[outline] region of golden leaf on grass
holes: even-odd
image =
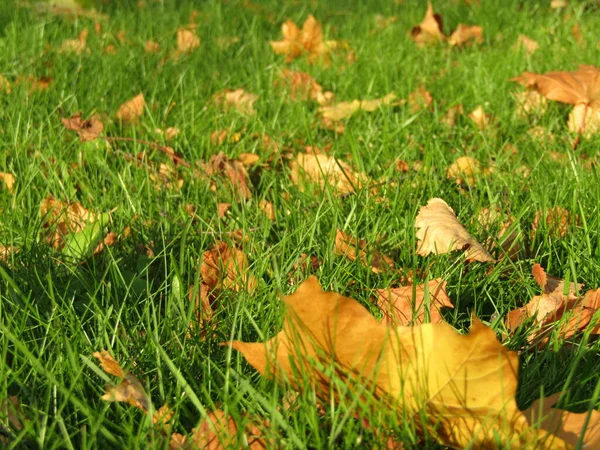
[[[165,140],[171,140],[175,138],[180,133],[180,129],[175,127],[168,127],[163,130],[164,129],[156,128],[155,131],[156,133],[163,136]]]
[[[95,140],[104,130],[104,125],[99,115],[94,115],[90,118],[86,120],[82,120],[81,116],[81,112],[78,112],[70,118],[62,118],[61,120],[65,128],[76,132],[79,137],[81,142],[86,142]]]
[[[482,227],[487,231],[490,236],[485,243],[486,248],[492,248],[496,243],[503,252],[500,257],[501,258],[505,255],[514,260],[520,257],[523,249],[522,233],[516,224],[516,220],[513,216],[504,214],[498,206],[491,208],[483,208],[478,212],[477,220]],[[497,238],[493,239],[493,231],[494,231]]]
[[[458,220],[452,208],[443,200],[439,198],[434,198],[429,200],[426,206],[421,207],[415,221],[416,233],[418,240],[417,254],[424,256],[431,254],[441,254],[456,250],[461,250],[465,252],[466,259],[484,262],[495,261],[477,240],[472,236],[468,232]]]
[[[413,40],[418,46],[422,47],[429,44],[433,44],[444,41],[446,37],[443,33],[442,28],[443,30],[442,18],[439,14],[435,14],[433,10],[432,4],[428,1],[426,13],[422,21],[419,25],[413,27],[411,31],[411,36]]]
[[[200,44],[200,38],[196,35],[195,30],[191,29],[178,29],[176,38],[177,42],[177,50],[179,54],[191,53],[195,49],[199,48]]]
[[[408,104],[412,113],[414,113],[422,109],[431,109],[433,102],[433,98],[429,92],[424,85],[420,85],[417,89],[409,94]]]
[[[354,172],[348,164],[333,157],[323,154],[313,152],[309,153],[298,153],[295,159],[290,162],[291,176],[292,182],[297,185],[303,190],[306,182],[311,182],[316,183],[322,188],[327,185],[331,186],[337,191],[342,194],[353,192],[367,181],[367,177],[363,174]]]
[[[217,106],[226,111],[233,109],[239,112],[239,113],[251,116],[255,114],[254,103],[258,100],[259,96],[246,91],[240,88],[235,90],[229,89],[224,90],[217,93],[213,96],[213,100]]]
[[[348,257],[351,261],[359,260],[365,265],[371,268],[374,273],[380,273],[394,268],[394,263],[392,259],[373,249],[368,249],[368,245],[365,240],[354,238],[340,230],[337,230],[335,240],[334,253],[338,255]]]
[[[328,104],[333,98],[333,92],[323,92],[322,88],[310,74],[299,71],[292,71],[286,68],[285,67],[274,82],[274,85],[286,87],[290,94],[290,97],[294,100],[301,100],[305,101],[310,100],[316,101],[320,104]]]
[[[335,293],[323,291],[316,277],[311,276],[291,295],[283,298],[286,307],[282,331],[266,342],[251,343],[236,341],[231,343],[262,375],[282,383],[289,382],[297,390],[309,389],[328,404],[338,392],[353,393],[359,403],[358,413],[374,409],[397,415],[397,420],[408,417],[419,435],[426,434],[440,444],[456,448],[496,448],[500,443],[507,448],[569,448],[558,437],[531,427],[523,413],[518,410],[515,398],[517,387],[518,355],[499,343],[493,330],[474,317],[470,332],[462,336],[446,323],[393,328],[380,323],[358,302]],[[339,383],[345,383],[344,389],[339,389]]]
[[[588,138],[595,134],[600,133],[600,107],[595,108],[591,108],[584,104],[577,104],[569,114],[568,123],[568,127],[569,131],[581,134],[585,137]]]
[[[144,111],[145,105],[144,95],[140,93],[140,94],[120,105],[118,109],[115,117],[119,120],[123,122],[133,123],[137,123]]]
[[[454,308],[454,306],[446,291],[447,282],[439,278],[430,281],[426,284],[403,286],[395,288],[383,289],[377,289],[377,306],[383,311],[385,323],[397,326],[419,325],[426,322],[435,323],[441,323],[443,320],[439,310],[443,307]]]
[[[480,105],[474,110],[467,115],[475,124],[480,130],[484,130],[488,128],[492,122],[493,118],[491,114],[485,112],[482,106]]]
[[[538,92],[534,90],[525,90],[514,94],[517,106],[517,115],[522,118],[526,118],[530,115],[542,115],[546,112],[548,104],[547,99]]]
[[[586,41],[585,40],[581,27],[579,23],[577,23],[573,25],[571,29],[571,33],[575,39],[581,46],[585,46]]]
[[[448,41],[451,46],[456,46],[461,47],[473,42],[474,41],[480,45],[483,41],[483,28],[480,26],[473,26],[469,25],[459,24],[453,33],[449,37]]]
[[[449,179],[454,179],[457,184],[465,184],[469,186],[475,185],[478,177],[484,174],[489,173],[489,169],[484,169],[481,163],[475,158],[468,156],[460,156],[447,168],[446,177]]]
[[[89,53],[90,51],[87,47],[87,40],[89,33],[87,28],[80,32],[77,39],[72,39],[64,40],[62,43],[59,51],[65,53],[70,53],[81,54],[85,52]]]
[[[40,204],[40,215],[43,220],[43,228],[47,229],[46,236],[46,242],[59,251],[64,245],[64,240],[67,235],[77,233],[83,231],[88,224],[96,221],[96,215],[89,211],[78,202],[69,203],[58,200],[51,196],[47,196]]]
[[[14,193],[14,187],[16,179],[15,176],[11,173],[4,172],[0,172],[0,182],[2,182],[6,188],[9,193],[12,194]],[[2,186],[1,183],[0,186]]]
[[[273,203],[270,202],[266,200],[262,199],[259,203],[259,208],[271,221],[275,221],[276,219],[275,207],[274,207]]]
[[[270,42],[271,47],[276,54],[281,55],[286,55],[286,62],[288,63],[301,56],[307,53],[310,64],[321,60],[327,64],[330,60],[330,52],[341,45],[336,41],[324,41],[321,24],[310,14],[305,21],[301,29],[292,21],[288,19],[282,25],[283,40]]]
[[[531,55],[532,54],[539,49],[539,44],[535,40],[531,39],[525,35],[521,34],[519,36],[516,44],[517,48],[521,48],[525,49],[526,52]]]
[[[464,110],[462,104],[458,104],[449,108],[445,115],[441,120],[441,122],[451,127],[454,127],[459,116],[464,114]]]
[[[382,107],[382,106],[393,105],[396,98],[396,94],[392,92],[383,97],[370,100],[354,100],[347,102],[342,102],[330,105],[324,105],[318,108],[323,120],[337,121],[348,118],[360,110],[372,112]]]
[[[221,410],[210,411],[189,436],[185,436],[178,433],[172,435],[169,447],[170,450],[217,450],[239,448],[248,448],[252,450],[260,450],[268,448],[267,443],[264,437],[261,428],[268,427],[268,421],[259,422],[256,418],[252,417],[241,431],[232,417],[227,415]]]
[[[566,236],[569,232],[573,221],[573,217],[570,211],[558,205],[546,210],[540,210],[535,212],[532,227],[532,233],[534,233],[542,226],[542,222],[546,224],[549,235],[554,238],[560,238]],[[576,225],[579,221],[578,216],[574,216]]]
[[[236,292],[243,291],[251,292],[255,290],[258,285],[258,280],[249,271],[250,264],[246,255],[240,250],[221,241],[217,241],[210,250],[204,251],[200,271],[203,283],[208,286],[209,290],[232,290]]]
[[[100,362],[101,366],[106,373],[117,377],[121,380],[118,385],[108,387],[106,392],[101,398],[106,401],[111,402],[125,402],[147,413],[151,408],[151,403],[150,399],[144,390],[139,380],[133,375],[125,372],[114,358],[108,351],[103,350],[100,352],[94,352],[93,356],[97,358]]]

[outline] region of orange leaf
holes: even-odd
[[[254,291],[258,285],[258,281],[254,276],[249,273],[249,264],[247,256],[240,250],[232,247],[223,241],[219,241],[214,244],[212,249],[205,252],[202,259],[202,264],[200,270],[203,282],[209,287],[209,290],[218,290],[229,289],[238,292],[244,290],[248,292]]]
[[[84,120],[81,119],[81,112],[78,112],[70,118],[62,118],[61,120],[66,129],[69,130],[75,131],[79,137],[81,142],[86,142],[95,140],[102,132],[104,128],[104,125],[98,115],[93,115],[90,119]]]
[[[451,46],[456,46],[461,47],[466,45],[474,41],[480,44],[483,42],[483,28],[479,26],[474,26],[459,24],[455,31],[449,37],[448,41]]]
[[[412,28],[411,33],[412,38],[419,47],[444,41],[446,37],[443,33],[442,17],[438,14],[434,13],[432,5],[430,1],[428,1],[427,9],[424,18],[420,24]]]
[[[119,120],[123,122],[136,123],[144,112],[145,102],[143,94],[138,94],[137,96],[129,100],[121,105],[118,109],[116,115],[117,120]]]
[[[367,252],[367,241],[360,239],[356,239],[340,230],[337,230],[335,239],[334,254],[348,257],[351,261],[359,260],[367,266],[369,266],[374,273],[380,273],[394,268],[394,263],[392,259],[382,254],[375,250],[371,252]]]

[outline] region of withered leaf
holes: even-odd
[[[249,292],[254,291],[258,285],[258,281],[255,276],[250,273],[249,269],[250,265],[247,256],[240,250],[222,241],[217,241],[210,250],[204,251],[200,270],[203,283],[209,287],[209,290],[232,290],[238,292],[243,290]]]
[[[118,109],[115,117],[119,120],[123,122],[132,123],[137,123],[144,111],[145,105],[144,95],[140,93],[140,94],[120,105]]]
[[[10,194],[14,194],[14,187],[16,180],[15,176],[11,173],[5,172],[0,172],[0,182],[2,182]]]
[[[335,238],[334,253],[338,255],[347,257],[353,261],[358,260],[371,269],[375,273],[380,273],[394,268],[394,263],[392,259],[376,250],[372,249],[368,249],[368,245],[365,240],[354,238],[341,230],[337,230]]]
[[[461,250],[465,252],[466,259],[484,262],[495,261],[483,247],[459,222],[452,208],[443,200],[439,198],[434,198],[429,200],[426,206],[421,207],[415,221],[416,233],[418,240],[417,254],[424,256],[432,253],[441,254],[456,250]]]
[[[99,115],[93,115],[90,119],[82,120],[81,116],[81,112],[78,112],[70,118],[62,118],[61,120],[66,129],[69,130],[75,131],[79,137],[81,142],[86,142],[95,140],[103,132],[104,126],[103,122],[101,120]]]
[[[213,100],[217,106],[226,111],[233,109],[239,112],[239,113],[251,116],[255,114],[254,103],[258,100],[259,96],[246,91],[240,88],[235,90],[227,89],[217,93],[213,96]]]
[[[200,47],[200,38],[196,35],[195,30],[183,28],[178,30],[176,38],[177,42],[177,50],[178,54],[186,54],[190,53],[196,49]]]
[[[452,46],[456,46],[461,47],[473,42],[474,41],[480,45],[483,41],[483,28],[479,26],[473,26],[469,25],[459,24],[455,31],[449,36],[448,43]]]
[[[442,42],[447,38],[443,33],[442,28],[443,30],[442,17],[438,14],[434,13],[432,4],[428,0],[427,9],[424,18],[420,24],[412,28],[411,33],[410,33],[413,40],[418,46],[422,47],[426,45]]]

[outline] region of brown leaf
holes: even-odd
[[[466,259],[484,262],[490,262],[495,261],[492,257],[458,221],[453,210],[441,198],[434,198],[429,200],[426,206],[421,207],[415,221],[416,233],[418,240],[417,254],[425,256],[431,253],[441,254],[456,250],[461,250],[465,252]]]
[[[441,120],[443,123],[451,127],[454,127],[459,116],[464,114],[464,110],[462,104],[457,104],[448,109],[448,110],[444,116]]]
[[[217,106],[225,111],[228,111],[232,109],[242,114],[252,116],[255,114],[254,103],[258,100],[259,96],[248,92],[241,88],[236,90],[228,89],[224,90],[217,93],[213,96],[213,100]]]
[[[149,40],[145,42],[144,47],[144,51],[147,53],[158,53],[160,50],[160,45],[157,41]]]
[[[594,66],[588,65],[580,65],[579,69],[573,72],[563,71],[550,72],[545,74],[538,74],[529,72],[525,72],[521,75],[512,79],[529,89],[534,89],[550,100],[576,105],[582,103],[594,108],[600,108],[600,69]]]
[[[382,107],[382,106],[393,105],[396,98],[396,94],[392,92],[383,97],[370,100],[353,100],[349,102],[342,102],[331,105],[324,105],[319,107],[319,112],[321,115],[322,120],[335,122],[348,118],[360,110],[371,112],[375,111]]]
[[[205,169],[206,173],[210,176],[218,175],[219,176],[225,177],[230,184],[237,199],[250,199],[252,196],[252,192],[250,189],[250,180],[247,171],[241,162],[236,160],[230,159],[221,151],[217,155],[213,155]]]
[[[388,411],[401,417],[409,417],[417,435],[427,435],[441,444],[456,448],[496,448],[499,440],[508,448],[549,448],[564,449],[569,448],[552,434],[532,428],[516,404],[518,356],[499,343],[493,330],[474,318],[470,333],[461,336],[450,326],[444,323],[392,328],[378,322],[356,301],[332,292],[323,292],[315,276],[310,276],[292,295],[283,299],[286,307],[283,328],[275,337],[263,343],[231,342],[232,347],[237,350],[263,375],[281,383],[288,382],[297,390],[308,390],[327,404],[336,398],[340,383],[344,384],[343,395],[353,395],[366,410]]]
[[[14,175],[11,173],[4,172],[0,172],[0,180],[4,185],[10,194],[14,194],[14,187],[16,179]]]
[[[492,122],[493,118],[492,114],[486,114],[482,106],[480,105],[474,110],[467,115],[475,124],[480,130],[484,130],[488,128]]]
[[[87,28],[81,31],[77,39],[68,39],[63,41],[59,50],[59,52],[66,53],[70,53],[81,54],[85,52],[89,53],[90,51],[87,47],[87,40],[89,33]]]
[[[275,208],[273,204],[272,203],[264,199],[259,201],[259,209],[270,219],[268,220],[275,221],[276,219]]]
[[[571,213],[566,209],[559,206],[555,206],[545,211],[541,210],[535,212],[532,227],[532,232],[535,233],[540,228],[541,224],[545,222],[550,236],[554,238],[560,238],[566,236],[569,232],[573,218]],[[579,223],[579,219],[576,215],[575,219],[575,223]]]
[[[70,118],[62,118],[61,120],[66,129],[69,130],[75,131],[79,137],[81,142],[86,142],[95,140],[103,132],[104,126],[99,115],[93,115],[90,119],[84,120],[81,119],[81,112],[78,112]]]
[[[412,28],[411,33],[411,37],[416,44],[420,47],[445,41],[446,37],[443,33],[442,17],[438,14],[434,13],[432,5],[430,1],[428,1],[427,9],[424,18],[420,24]]]
[[[449,179],[454,179],[457,184],[464,184],[470,186],[474,186],[479,176],[484,174],[488,171],[483,168],[482,164],[474,158],[469,156],[461,156],[456,159],[453,164],[449,166],[446,173],[446,177]]]
[[[274,82],[274,85],[284,87],[289,91],[290,97],[294,100],[300,100],[304,101],[311,100],[320,102],[326,101],[321,87],[312,76],[307,73],[298,71],[292,71],[286,68],[285,67]],[[333,93],[324,93],[331,97]]]
[[[123,122],[133,123],[137,123],[144,111],[145,105],[144,95],[140,93],[140,94],[120,105],[118,109],[115,117],[119,120]]]
[[[354,238],[340,230],[337,230],[335,240],[334,253],[338,255],[348,257],[351,261],[359,260],[365,265],[371,268],[374,273],[379,273],[394,269],[394,263],[392,259],[387,256],[382,254],[376,250],[368,249],[368,245],[365,240]]]
[[[200,47],[200,38],[196,35],[195,30],[182,28],[177,31],[177,55],[192,53],[191,52]]]
[[[517,105],[517,115],[522,118],[525,118],[531,115],[542,115],[546,112],[548,104],[547,99],[538,92],[534,90],[525,90],[514,94]]]
[[[42,219],[42,226],[45,230],[45,241],[59,251],[65,244],[64,240],[67,235],[82,232],[88,224],[94,222],[98,216],[84,208],[79,202],[68,203],[58,200],[51,196],[47,196],[40,204],[40,216]]]
[[[455,308],[446,292],[446,288],[447,282],[439,278],[426,283],[428,285],[423,284],[414,286],[405,286],[387,289],[377,289],[377,305],[382,311],[384,315],[384,321],[390,325],[399,326],[408,326],[419,325],[427,322],[432,323],[441,323],[443,320],[439,310],[443,307]]]
[[[573,109],[569,115],[568,126],[569,131],[580,134],[587,138],[600,132],[600,106],[596,108],[592,108],[584,104],[578,104]]]
[[[539,49],[539,45],[535,40],[531,39],[525,35],[521,34],[519,36],[516,44],[517,48],[523,48],[530,55],[532,54]]]
[[[455,46],[462,47],[473,42],[474,41],[480,45],[483,41],[483,28],[479,26],[473,26],[469,25],[459,24],[455,31],[451,34],[448,40],[450,46]]]
[[[246,255],[240,250],[230,246],[226,243],[218,240],[210,250],[204,252],[200,271],[203,283],[207,285],[210,291],[217,290],[232,290],[236,292],[243,291],[252,292],[258,287],[258,280],[249,271],[250,264]]]

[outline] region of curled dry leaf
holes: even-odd
[[[220,218],[224,218],[228,213],[231,208],[231,203],[218,203],[217,206],[217,216]]]
[[[387,256],[382,254],[376,250],[372,249],[368,249],[368,245],[365,240],[354,238],[340,230],[337,230],[335,240],[334,253],[338,255],[347,257],[353,261],[359,260],[365,265],[371,268],[374,273],[380,273],[384,271],[392,270],[395,266],[393,260]]]
[[[217,93],[213,96],[213,100],[217,106],[225,111],[228,111],[232,109],[242,114],[252,116],[255,114],[254,103],[258,100],[259,96],[246,91],[240,88],[235,90],[229,89],[224,90]]]
[[[236,292],[243,291],[252,292],[258,287],[258,280],[250,273],[249,268],[250,264],[246,255],[240,250],[231,246],[226,243],[218,240],[209,251],[204,252],[200,271],[203,284],[207,285],[210,291],[232,290]]]
[[[65,128],[76,132],[79,137],[81,142],[86,142],[95,140],[103,132],[104,126],[103,122],[101,120],[99,115],[93,115],[90,119],[82,120],[81,116],[81,112],[78,112],[70,118],[62,118],[61,120]]]
[[[483,28],[480,26],[473,26],[469,25],[459,24],[455,31],[449,36],[448,43],[452,46],[456,46],[460,47],[465,46],[473,42],[480,44],[483,42]]]
[[[465,252],[466,259],[484,262],[490,262],[495,261],[492,257],[474,237],[469,234],[462,224],[460,224],[452,208],[443,200],[439,198],[434,198],[429,200],[426,206],[421,207],[415,221],[416,233],[418,240],[417,254],[424,256],[431,254],[441,254],[456,250],[461,250]]]
[[[526,52],[531,55],[532,54],[539,49],[539,44],[535,40],[531,39],[525,35],[521,34],[518,38],[516,45],[517,48],[521,48],[525,49]]]
[[[14,175],[11,173],[4,172],[0,172],[0,180],[6,188],[9,193],[12,194],[14,193],[14,187],[16,179]],[[3,185],[1,184],[0,184],[1,187]]]
[[[228,158],[222,151],[211,157],[208,164],[205,164],[203,168],[206,174],[210,176],[217,176],[224,177],[231,186],[236,198],[243,200],[252,198],[252,192],[249,187],[251,183],[247,172],[244,166],[240,161]],[[217,190],[217,186],[215,185],[213,190]]]
[[[266,342],[250,343],[235,341],[231,343],[262,375],[282,383],[288,382],[297,390],[309,389],[327,403],[338,398],[339,383],[346,384],[342,392],[354,394],[361,407],[359,411],[375,409],[397,415],[397,421],[409,416],[419,436],[426,434],[440,444],[456,448],[496,448],[499,441],[508,448],[567,449],[567,445],[556,436],[531,426],[524,414],[518,409],[515,399],[517,387],[518,355],[499,343],[493,330],[474,318],[469,334],[460,335],[450,326],[444,323],[392,328],[378,322],[356,301],[332,292],[324,292],[315,276],[310,276],[294,293],[284,299],[286,309],[282,331]]]
[[[324,41],[321,24],[310,14],[305,21],[301,29],[292,21],[288,19],[283,23],[282,28],[283,40],[270,42],[271,47],[276,54],[281,55],[286,55],[286,62],[288,63],[301,56],[306,54],[310,63],[322,61],[327,65],[330,61],[330,52],[343,45],[336,41]]]
[[[120,105],[117,111],[116,116],[117,120],[128,123],[137,123],[144,111],[145,105],[144,95],[140,93],[140,94]]]
[[[140,382],[134,375],[126,373],[108,351],[103,350],[92,355],[100,361],[101,366],[105,372],[120,379],[120,383],[116,386],[108,387],[106,392],[101,398],[106,401],[111,402],[125,402],[147,413],[151,408],[151,403],[150,399],[144,390]]]
[[[348,164],[327,155],[312,152],[310,153],[298,153],[295,159],[290,162],[291,176],[293,183],[298,185],[302,191],[306,182],[310,182],[317,183],[322,189],[325,185],[329,185],[340,193],[345,194],[353,192],[362,185],[366,184],[367,179],[366,175],[359,173],[355,173]]]
[[[446,291],[447,282],[439,278],[430,281],[426,284],[403,286],[395,288],[385,289],[377,289],[377,306],[383,311],[385,323],[396,326],[406,326],[419,325],[427,322],[432,323],[441,323],[443,320],[439,310],[443,307],[454,308],[454,306]]]
[[[413,27],[410,33],[413,40],[419,47],[431,44],[434,44],[445,41],[446,37],[443,32],[442,17],[438,14],[434,13],[432,5],[430,1],[428,1],[426,13],[422,21],[419,25]]]

